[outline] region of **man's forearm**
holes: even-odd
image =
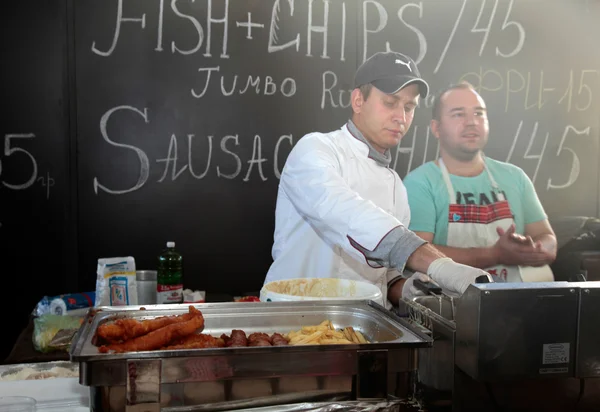
[[[400,279],[391,285],[388,289],[387,296],[388,294],[387,299],[395,306],[397,306],[399,301],[402,296],[402,290],[404,285],[406,281],[406,279]]]
[[[447,256],[451,258],[456,262],[478,268],[484,269],[498,264],[498,259],[492,247],[476,248],[462,248],[436,245],[432,245]]]
[[[430,265],[434,260],[441,258],[446,257],[442,252],[430,244],[424,244],[419,247],[411,254],[406,263],[406,266],[414,271],[417,271],[423,273],[427,273]]]

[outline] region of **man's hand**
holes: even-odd
[[[491,276],[488,272],[473,267],[457,263],[447,257],[434,260],[430,265],[427,273],[438,285],[449,292],[461,295],[465,292],[469,285],[474,283],[477,278],[481,276],[486,276],[490,282],[494,282]]]
[[[530,236],[523,236],[515,233],[515,226],[513,223],[506,231],[499,227],[496,228],[497,232],[500,237],[493,247],[495,253],[499,264],[510,265],[541,266],[552,260],[552,253],[546,250],[540,242],[534,242]]]
[[[420,280],[425,283],[429,283],[430,282],[439,286],[436,282],[435,282],[428,276],[423,273],[415,272],[414,274],[405,280],[402,290],[402,298],[409,300],[417,296],[423,296],[426,294],[414,286],[414,280]]]

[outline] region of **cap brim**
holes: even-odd
[[[376,88],[387,94],[394,94],[411,84],[417,84],[419,88],[419,93],[422,98],[426,98],[429,92],[429,87],[427,83],[422,79],[417,77],[409,76],[395,76],[386,78],[374,80],[372,83]]]

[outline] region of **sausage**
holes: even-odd
[[[241,330],[232,330],[231,336],[226,342],[226,346],[229,347],[244,347],[248,346],[248,341],[245,332]]]
[[[248,338],[248,346],[272,346],[268,335],[264,333],[256,332],[258,333],[252,333]]]
[[[285,346],[290,345],[288,341],[285,337],[278,333],[274,333],[271,337],[271,344],[274,346]]]

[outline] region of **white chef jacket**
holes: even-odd
[[[266,276],[265,283],[277,280],[312,277],[327,277],[366,281],[379,287],[382,292],[385,306],[390,307],[387,297],[387,281],[402,275],[398,271],[371,265],[360,251],[351,245],[350,238],[371,252],[391,230],[400,225],[408,226],[410,222],[410,212],[405,188],[397,173],[391,168],[382,166],[369,156],[369,148],[366,143],[353,136],[345,125],[338,130],[328,133],[311,133],[300,139],[291,152],[287,160],[280,179],[276,208],[274,243],[272,250],[273,262]]]

